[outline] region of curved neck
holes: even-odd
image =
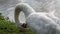
[[[22,23],[19,22],[19,14],[22,10],[24,13],[26,18],[27,17],[32,13],[35,12],[34,9],[27,4],[25,3],[20,3],[20,4],[16,6],[14,16],[15,14],[14,18],[15,16],[15,21],[18,27],[21,27]]]

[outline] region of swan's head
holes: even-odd
[[[27,28],[27,23],[23,23],[21,26],[24,28]]]

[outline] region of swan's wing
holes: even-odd
[[[34,32],[40,34],[42,34],[49,33],[47,34],[51,33],[52,34],[52,31],[55,32],[58,31],[56,29],[57,24],[50,18],[43,15],[34,14],[32,15],[30,17],[29,16],[27,20],[26,20],[28,25],[32,30]],[[56,33],[54,33],[54,34],[55,34]],[[55,30],[56,30],[56,31],[55,31]]]

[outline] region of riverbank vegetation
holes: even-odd
[[[8,16],[7,18],[4,18],[4,15],[3,17],[1,12],[0,15],[0,34],[23,34],[25,32],[27,34],[33,34],[31,30],[32,29],[26,28],[24,29],[27,31],[21,31],[21,28],[18,28],[14,22],[9,21],[9,20]]]

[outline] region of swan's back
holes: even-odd
[[[27,23],[29,27],[32,29],[33,32],[34,32],[35,34],[53,34],[52,32],[57,32],[55,31],[56,29],[55,28],[56,28],[56,23],[53,20],[48,17],[46,15],[43,15],[43,14],[38,14],[38,13],[32,14],[26,19],[27,20]],[[53,33],[56,34],[56,33]],[[54,29],[55,29],[55,30]]]

